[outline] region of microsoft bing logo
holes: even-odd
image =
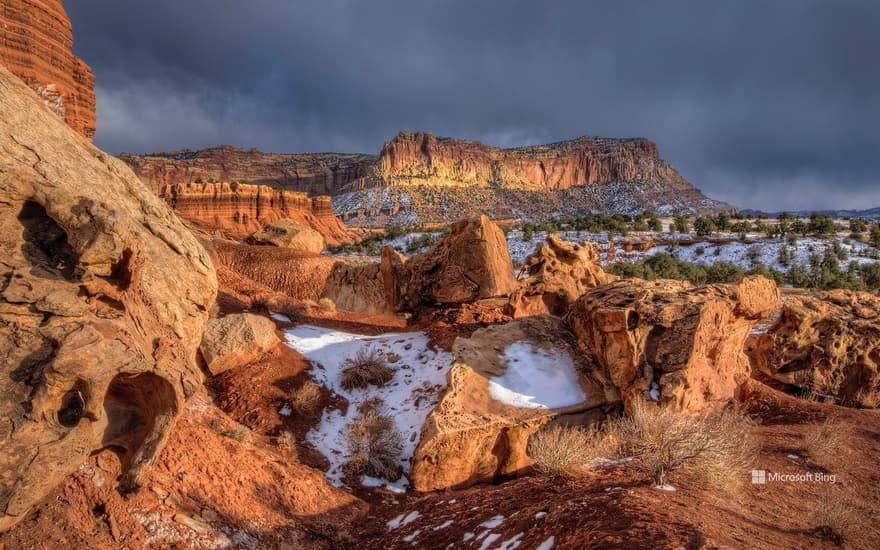
[[[751,479],[753,484],[766,484],[767,481],[766,476],[766,470],[752,470],[751,475]]]

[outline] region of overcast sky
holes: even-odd
[[[75,52],[92,67],[97,77],[98,125],[96,144],[113,153],[198,148],[224,143],[276,152],[375,152],[400,130],[421,130],[503,146],[543,143],[588,135],[650,138],[685,177],[712,196],[742,207],[770,209],[861,208],[880,206],[880,69],[880,2],[871,0],[590,1],[448,0],[154,0],[148,1],[70,0],[64,3],[74,25]]]

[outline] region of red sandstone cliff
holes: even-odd
[[[187,150],[145,155],[123,154],[119,157],[131,166],[138,176],[157,191],[170,184],[221,181],[235,181],[264,185],[306,193],[313,196],[334,194],[345,185],[366,175],[376,162],[376,156],[355,154],[276,154],[225,146],[220,146],[198,151]]]
[[[587,137],[552,144],[506,149],[495,148],[477,142],[438,137],[428,133],[412,133],[402,132],[384,145],[380,159],[380,167],[376,174],[385,184],[412,183],[422,179],[425,183],[484,186],[494,184],[509,188],[522,187],[555,190],[581,185],[600,184],[623,181],[661,181],[673,183],[684,181],[680,174],[666,161],[660,158],[656,144],[644,138],[626,139],[614,139]]]
[[[356,235],[350,230],[333,214],[329,196],[309,198],[307,194],[271,188],[267,186],[232,183],[209,183],[205,184],[184,184],[166,185],[159,192],[180,217],[211,227],[223,229],[233,237],[244,237],[281,218],[288,218],[313,228],[323,235],[328,244],[335,245],[356,240]]]
[[[304,192],[310,195],[332,195],[334,212],[352,226],[380,226],[392,224],[444,223],[486,214],[493,218],[523,217],[535,220],[581,215],[597,211],[634,214],[650,209],[662,214],[714,212],[732,210],[731,206],[708,198],[661,158],[655,144],[647,139],[612,139],[588,137],[545,145],[503,149],[471,141],[437,137],[429,133],[401,133],[383,146],[380,156],[321,154],[283,155],[223,146],[205,150],[121,156],[142,179],[159,191],[165,185],[198,181],[239,181]]]
[[[4,0],[0,6],[0,63],[24,81],[42,97],[47,106],[66,121],[68,125],[87,138],[92,140],[96,127],[94,83],[95,79],[91,69],[72,53],[73,37],[71,24],[60,0]]]

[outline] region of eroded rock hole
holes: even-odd
[[[117,288],[124,291],[128,289],[132,282],[133,276],[131,265],[133,253],[130,249],[125,249],[122,256],[119,261],[114,264],[109,279]]]
[[[115,377],[109,386],[104,402],[104,408],[107,419],[107,426],[103,437],[102,444],[119,452],[124,466],[128,467],[132,461],[138,461],[140,455],[150,455],[177,412],[177,400],[173,387],[167,380],[153,373],[120,374]]]
[[[80,277],[79,258],[69,243],[67,234],[48,214],[43,206],[33,201],[27,201],[23,205],[18,218],[23,227],[23,235],[24,243],[22,249],[25,256],[32,265],[45,267],[58,272],[67,280],[75,280]]]
[[[79,389],[72,389],[63,396],[61,407],[57,414],[58,420],[61,425],[68,428],[76,427],[83,415],[85,408],[85,399],[82,393]]]

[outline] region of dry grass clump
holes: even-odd
[[[868,409],[875,409],[880,408],[880,390],[863,388],[856,393],[855,397],[855,401],[858,406]]]
[[[292,408],[298,413],[302,415],[308,415],[314,413],[320,404],[322,396],[320,386],[312,380],[306,380],[301,386],[292,392],[289,400]]]
[[[275,442],[277,446],[284,447],[295,447],[295,437],[293,433],[287,430],[284,430],[277,436]]]
[[[357,352],[354,358],[346,357],[343,362],[344,367],[341,373],[341,386],[348,391],[357,388],[363,389],[371,385],[381,387],[392,379],[394,371],[387,364],[385,360],[375,349],[362,347]]]
[[[635,401],[630,414],[615,421],[609,428],[610,432],[618,442],[618,455],[633,458],[625,463],[628,467],[645,474],[657,485],[665,485],[671,472],[682,470],[684,481],[697,487],[731,492],[740,488],[752,466],[757,450],[757,444],[748,429],[750,422],[736,410],[728,410],[696,415],[676,411],[640,401]]]
[[[817,500],[809,521],[817,533],[824,538],[830,539],[840,543],[845,540],[855,540],[866,526],[863,515],[853,501],[840,490],[836,490],[822,496]]]
[[[803,452],[812,463],[823,468],[829,469],[840,460],[840,451],[847,447],[851,434],[849,427],[832,419],[828,419],[824,422],[813,426],[803,434]]]
[[[242,424],[236,424],[236,426],[229,430],[226,431],[221,434],[235,440],[245,445],[248,445],[252,443],[253,436],[251,430],[246,426]]]
[[[527,454],[533,459],[536,470],[543,476],[549,478],[576,478],[584,475],[595,459],[607,457],[611,450],[607,435],[594,427],[588,428],[581,426],[552,425],[541,428],[528,439]]]
[[[380,400],[374,399],[363,403],[358,409],[359,415],[345,428],[345,434],[349,459],[343,468],[346,474],[353,476],[363,475],[395,481],[402,475],[402,469],[398,461],[402,448],[402,440],[400,434],[396,431],[391,417],[384,411]]]
[[[318,300],[318,308],[323,311],[328,312],[336,312],[336,304],[331,298],[325,297]]]

